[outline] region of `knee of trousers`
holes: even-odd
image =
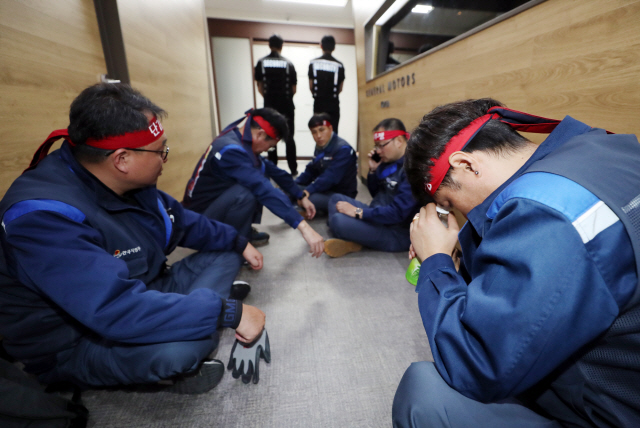
[[[447,399],[446,390],[450,390],[437,371],[434,364],[424,361],[411,364],[403,376],[398,387],[393,401],[392,414],[394,427],[408,427],[445,426],[438,423],[446,415],[445,406]]]
[[[234,193],[235,191],[235,199],[238,204],[244,206],[257,206],[257,200],[254,194],[250,190],[243,186],[237,185],[239,186],[235,186]]]
[[[164,379],[182,373],[187,373],[197,369],[201,362],[209,356],[218,346],[219,338],[217,331],[209,338],[201,340],[178,342],[172,342],[159,345],[150,357],[148,364],[149,370],[160,379]]]
[[[337,203],[338,202],[342,200],[342,195],[338,193],[336,193],[331,196],[328,201],[328,206],[327,210],[330,215],[335,214],[337,211],[335,207]]]
[[[342,195],[338,193],[337,193],[333,195],[329,198],[329,204],[333,204],[334,205],[341,200],[341,197]]]
[[[349,229],[348,220],[349,222],[349,217],[344,214],[337,212],[330,216],[328,220],[329,226],[334,235],[338,238],[343,238],[345,235],[344,231]]]

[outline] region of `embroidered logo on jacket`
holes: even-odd
[[[141,251],[141,247],[139,246],[137,247],[122,251],[118,250],[115,250],[114,255],[114,257],[119,258],[123,257],[130,254],[137,253]]]

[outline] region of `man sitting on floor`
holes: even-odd
[[[295,183],[291,175],[258,154],[275,147],[279,140],[286,137],[288,131],[286,118],[271,108],[264,108],[247,112],[246,120],[242,128],[237,127],[246,117],[240,119],[226,127],[220,135],[210,144],[198,163],[187,186],[183,201],[184,206],[209,217],[233,226],[244,236],[251,237],[255,240],[267,241],[269,237],[257,236],[251,229],[251,224],[260,222],[263,205],[293,228],[298,229],[309,246],[313,256],[318,257],[322,254],[324,247],[324,240],[302,217],[283,193],[271,184],[270,177],[286,192],[296,198],[304,208],[309,219],[313,218],[316,211],[314,205]]]
[[[403,123],[399,119],[390,118],[382,121],[374,129],[374,141],[375,147],[368,155],[369,171],[367,179],[367,186],[373,198],[370,206],[364,203],[343,195],[335,194],[329,201],[329,229],[337,239],[328,239],[325,244],[325,252],[331,257],[340,257],[348,253],[360,250],[363,245],[376,250],[393,252],[406,251],[410,246],[409,225],[419,207],[413,196],[403,168],[404,156],[408,135]]]
[[[54,131],[36,153],[30,167],[16,179],[0,203],[2,222],[0,265],[0,335],[7,353],[25,364],[25,370],[45,383],[65,381],[84,387],[155,383],[160,380],[173,379],[172,391],[183,393],[202,393],[216,386],[225,370],[223,363],[207,358],[217,346],[219,327],[236,328],[236,337],[248,344],[263,332],[265,313],[229,295],[243,255],[256,269],[262,268],[262,255],[231,227],[184,209],[175,199],[155,188],[168,154],[167,138],[159,119],[165,112],[126,84],[100,84],[85,89],[71,104],[68,129]],[[169,267],[166,256],[179,245],[200,251]],[[53,141],[64,137],[62,148],[46,155]]]
[[[591,127],[568,116],[559,121],[508,109],[493,99],[468,100],[437,107],[423,118],[409,140],[405,166],[415,197],[430,196],[443,208],[459,210],[468,220],[461,230],[451,213],[446,229],[437,218],[435,203],[426,205],[411,228],[412,256],[422,260],[417,287],[419,309],[434,359],[412,364],[402,378],[393,403],[393,427],[617,427],[640,427],[640,288],[637,281],[640,264],[640,168],[640,146],[635,135],[610,135],[604,130]],[[539,146],[520,135],[517,131],[551,133]],[[464,259],[458,271],[450,254],[459,241]]]
[[[353,148],[333,131],[329,116],[326,112],[313,115],[308,125],[316,144],[313,160],[307,164],[305,171],[296,178],[296,183],[303,187],[305,193],[318,211],[327,212],[329,199],[332,195],[339,193],[355,199],[357,192],[357,157]]]

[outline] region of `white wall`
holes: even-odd
[[[298,157],[313,155],[315,144],[307,126],[309,120],[313,114],[313,97],[309,88],[308,67],[311,60],[323,54],[319,45],[285,44],[283,48],[282,55],[291,61],[296,69],[298,81],[297,92],[294,96],[295,112],[295,138]],[[339,124],[340,135],[356,149],[357,143],[357,120],[358,110],[355,45],[337,45],[332,55],[344,64],[346,77],[340,98],[341,116]],[[267,44],[253,44],[253,51],[254,61],[269,54],[270,50]],[[263,98],[258,92],[254,85],[257,107],[263,107]],[[278,153],[281,158],[285,153],[285,143],[279,142]]]

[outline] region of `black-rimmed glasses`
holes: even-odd
[[[374,149],[376,150],[380,150],[387,146],[389,144],[393,141],[393,138],[386,143],[381,145],[375,145],[374,143]]]
[[[129,148],[124,148],[127,150],[143,152],[149,152],[161,154],[162,159],[164,162],[167,158],[169,153],[169,147],[166,147],[162,150],[149,150],[145,149]]]

